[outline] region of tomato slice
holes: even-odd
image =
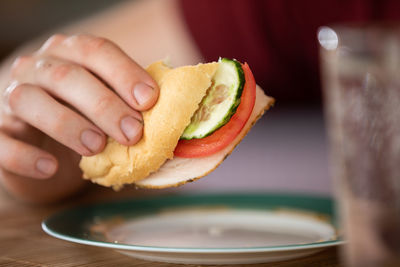
[[[203,157],[211,155],[221,150],[230,144],[239,134],[245,125],[251,114],[255,103],[256,93],[256,85],[254,77],[247,63],[243,63],[242,67],[245,77],[245,82],[241,98],[241,102],[238,107],[235,114],[231,118],[228,123],[207,137],[199,139],[183,140],[179,140],[177,147],[175,148],[174,155],[179,157],[190,158]]]

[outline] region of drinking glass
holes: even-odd
[[[330,145],[331,173],[334,180],[336,197],[338,201],[341,224],[347,244],[343,248],[343,255],[345,263],[351,266],[400,266],[400,99],[400,25],[372,25],[350,24],[319,28],[318,39],[320,47],[321,77],[324,95],[325,114]]]

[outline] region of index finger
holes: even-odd
[[[146,71],[125,53],[114,43],[106,39],[88,35],[76,35],[68,37],[61,35],[53,35],[42,47],[38,53],[58,57],[75,63],[83,66],[94,73],[115,90],[120,97],[128,104],[135,109],[141,111],[151,108],[156,102],[158,97],[159,91],[158,85]]]

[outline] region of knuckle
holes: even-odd
[[[55,34],[54,34],[48,38],[48,41],[52,43],[57,43],[64,40],[67,37],[63,34],[57,33]]]
[[[35,65],[36,69],[41,70],[39,71],[44,71],[49,69],[53,66],[53,62],[47,58],[39,58],[41,59],[37,60]]]
[[[39,71],[48,72],[51,80],[59,81],[72,74],[73,73],[77,72],[81,69],[79,67],[73,64],[68,63],[64,63],[54,62],[53,60],[46,58],[42,58],[36,63],[36,67]]]
[[[58,113],[56,118],[53,122],[53,124],[51,127],[53,134],[60,136],[64,134],[65,134],[65,128],[66,122],[70,122],[73,118],[72,117],[68,112],[64,111],[60,113]]]
[[[76,35],[70,37],[69,40],[70,45],[71,45],[80,49],[82,54],[84,55],[88,55],[92,53],[98,52],[99,50],[108,49],[106,48],[112,46],[112,42],[105,38],[89,35]]]
[[[68,45],[72,46],[73,45],[79,44],[81,41],[83,37],[83,35],[72,35],[68,37],[67,37],[65,41]]]
[[[17,107],[23,93],[26,88],[27,87],[23,84],[18,84],[17,83],[10,85],[6,90],[6,95],[8,102],[8,107],[9,107],[11,111],[15,111]]]
[[[106,39],[101,37],[97,37],[97,38],[92,39],[88,44],[91,49],[97,51],[95,50],[99,50],[103,48],[111,46],[113,44],[108,40]]]
[[[106,38],[91,36],[87,36],[86,39],[86,45],[91,48],[96,49],[98,49],[109,43],[109,42]]]
[[[34,58],[31,56],[18,56],[13,62],[11,68],[11,77],[14,78],[20,73],[28,61],[30,61]]]
[[[39,53],[42,53],[49,50],[59,44],[63,41],[65,40],[66,36],[62,34],[55,34],[50,37],[45,42],[39,50]]]
[[[74,73],[79,72],[79,68],[76,66],[72,64],[64,64],[64,63],[53,67],[51,74],[51,78],[56,81],[59,81],[63,79],[68,76],[72,75],[72,73]]]
[[[99,97],[94,103],[93,110],[93,115],[97,117],[102,115],[103,113],[104,115],[105,110],[107,110],[114,105],[114,101],[115,101],[114,97],[110,95],[106,95],[106,96]]]

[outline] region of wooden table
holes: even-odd
[[[75,197],[71,200],[56,205],[46,206],[33,206],[20,203],[0,192],[0,267],[5,266],[9,267],[16,266],[55,266],[59,267],[74,266],[139,266],[143,267],[154,266],[177,266],[174,264],[170,264],[144,261],[128,257],[109,249],[99,248],[76,244],[54,238],[49,236],[42,231],[40,224],[42,220],[51,214],[61,209],[85,203],[93,203],[99,200],[123,198],[129,196],[139,196],[145,194],[159,194],[161,191],[144,191],[128,189],[118,193],[92,185],[85,193]],[[249,265],[253,266],[340,266],[336,248],[329,248],[323,252],[307,257],[300,259],[282,262],[263,264]]]

